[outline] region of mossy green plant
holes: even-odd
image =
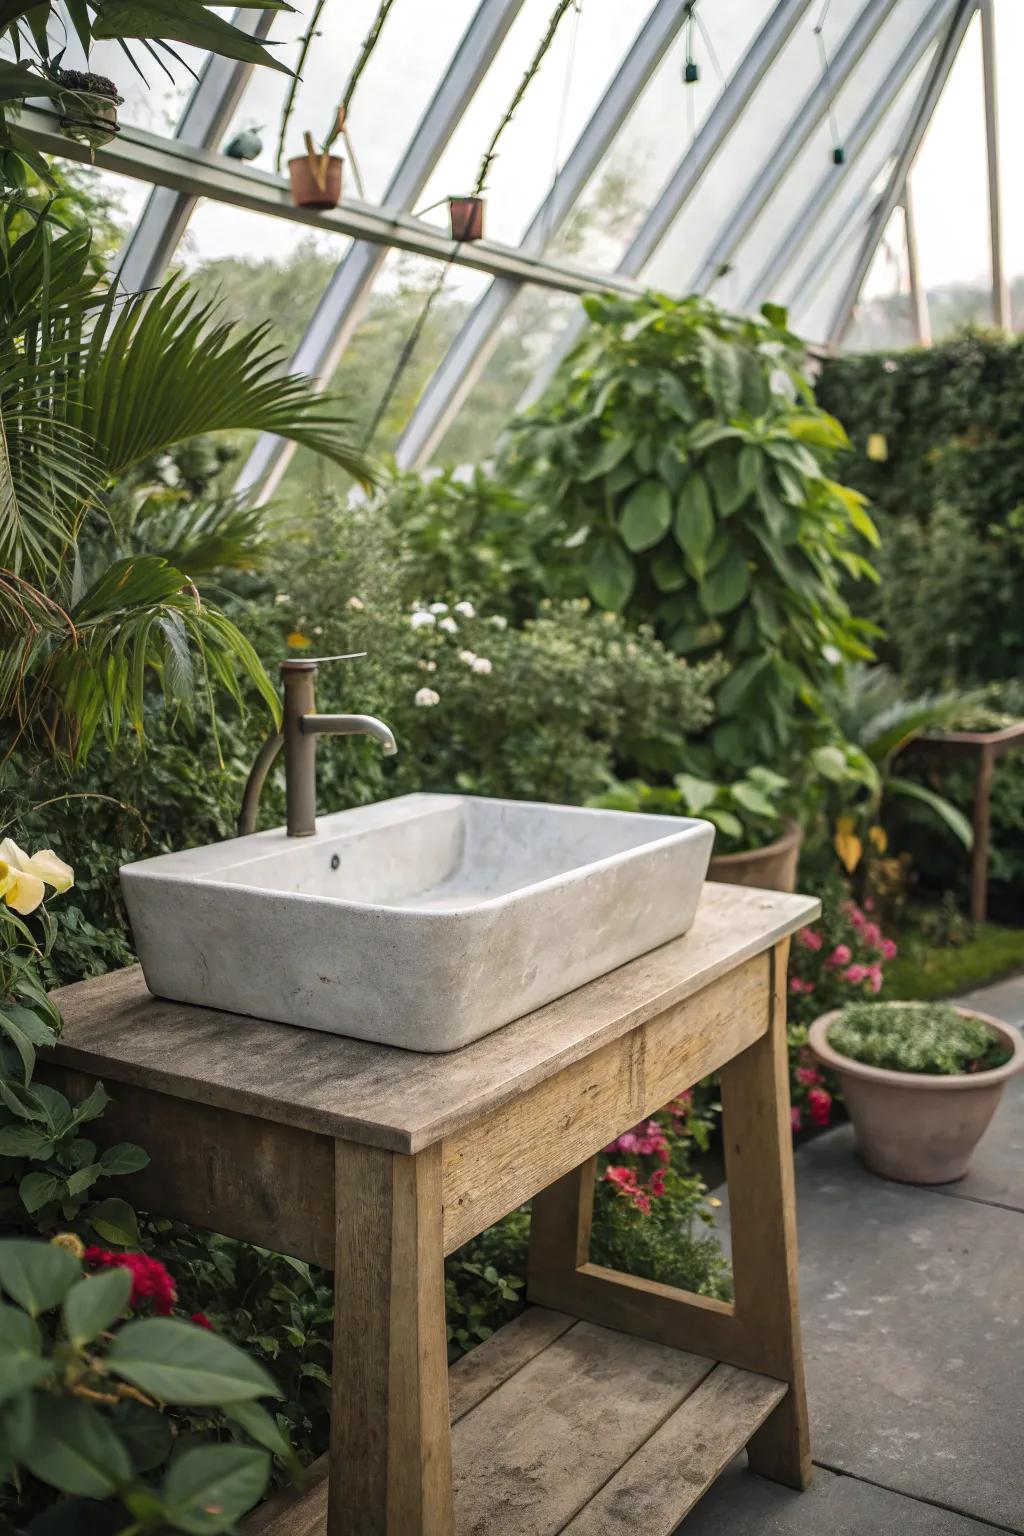
[[[945,1075],[971,1074],[1000,1067],[1009,1059],[1010,1049],[980,1019],[962,1014],[951,1006],[937,1003],[903,1004],[863,1002],[844,1008],[828,1031],[828,1042],[837,1053],[872,1067],[914,1074]]]

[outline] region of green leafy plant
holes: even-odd
[[[167,557],[192,557],[208,568],[212,553],[194,535],[160,554],[138,547],[138,526],[121,529],[134,551],[113,560],[101,541],[89,541],[90,519],[101,515],[111,484],[140,462],[202,431],[246,427],[289,435],[365,479],[366,462],[350,444],[332,402],[313,396],[307,380],[278,373],[281,357],[266,341],[266,327],[236,332],[176,279],[150,295],[120,295],[114,281],[97,283],[89,268],[89,234],[59,231],[43,216],[22,235],[13,235],[7,215],[0,218],[0,263],[7,277],[0,314],[0,416],[7,475],[0,475],[0,710],[19,729],[40,732],[51,750],[81,761],[101,729],[114,742],[126,720],[141,734],[147,680],[158,681],[169,708],[188,713],[196,696],[210,700],[215,686],[241,703],[243,681],[252,683],[273,713],[277,697],[245,636],[220,609],[202,600],[189,572]]]
[[[0,1241],[0,1330],[0,1442],[5,1450],[0,1480],[14,1491],[19,1515],[50,1502],[44,1489],[69,1497],[81,1511],[80,1501],[96,1501],[97,1528],[117,1532],[226,1533],[258,1501],[267,1485],[272,1453],[289,1460],[291,1454],[276,1422],[258,1400],[280,1396],[276,1385],[263,1368],[226,1340],[193,1323],[167,1317],[131,1317],[133,1273],[118,1265],[89,1275],[73,1245],[8,1238]],[[224,1443],[192,1446],[175,1455],[171,1405],[216,1409],[223,1425]]]
[[[782,828],[782,804],[791,786],[786,778],[765,767],[753,767],[731,784],[716,784],[687,773],[676,774],[671,785],[650,785],[638,779],[616,784],[608,791],[591,799],[590,804],[603,808],[698,817],[711,821],[717,830],[716,850],[720,852],[747,851],[762,847],[780,835]]]
[[[524,494],[560,523],[558,557],[575,550],[578,580],[600,606],[654,623],[669,647],[688,655],[724,654],[732,669],[715,693],[719,719],[710,738],[718,763],[737,769],[764,760],[778,765],[824,708],[823,689],[842,660],[868,657],[872,627],[853,615],[842,589],[848,579],[873,578],[873,568],[855,546],[878,541],[862,495],[833,479],[833,463],[847,441],[840,423],[817,407],[802,368],[803,350],[780,309],[768,305],[760,318],[736,318],[702,299],[648,294],[641,298],[593,297],[584,301],[591,326],[538,407],[512,426],[503,469]]]
[[[981,1072],[1003,1065],[1010,1055],[1009,1049],[979,1018],[961,1015],[954,1007],[937,1003],[859,1003],[845,1007],[828,1029],[828,1042],[836,1051],[853,1060],[879,1068],[912,1074],[951,1075]]]

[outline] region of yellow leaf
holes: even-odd
[[[863,848],[862,842],[854,830],[855,823],[852,817],[844,816],[837,820],[833,843],[836,852],[847,871],[852,873],[861,859]]]
[[[305,649],[310,647],[312,643],[310,637],[298,631],[293,631],[287,637],[287,643],[289,647],[297,649]]]
[[[881,826],[876,824],[868,829],[868,838],[871,844],[879,854],[885,854],[888,847],[888,837],[885,829]]]
[[[882,462],[888,460],[888,447],[886,435],[878,432],[869,434],[866,447],[866,454],[869,459],[878,462]]]

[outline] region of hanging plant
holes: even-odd
[[[499,141],[513,119],[554,40],[560,23],[569,10],[578,10],[582,0],[558,0],[544,34],[504,114],[500,120],[482,157],[472,193],[448,196],[451,238],[458,243],[477,241],[483,237],[485,202],[483,195],[491,167],[496,157]]]
[[[360,78],[375,48],[394,0],[381,0],[378,9],[348,78],[329,129],[318,149],[310,132],[304,132],[305,154],[289,159],[288,166],[293,200],[297,206],[328,208],[336,206],[341,199],[343,158],[330,152],[339,138],[344,139],[359,196],[364,197],[364,189],[347,130],[348,113]],[[287,129],[294,107],[299,81],[314,37],[318,35],[318,27],[326,0],[316,0],[309,25],[301,40],[299,56],[282,111],[275,167],[280,172]]]
[[[101,75],[57,67],[52,72],[52,79],[59,89],[60,123],[61,131],[70,139],[88,144],[92,150],[109,142],[119,133],[118,108],[123,101],[114,82]]]

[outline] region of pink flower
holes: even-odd
[[[810,1090],[808,1097],[808,1106],[811,1120],[813,1125],[821,1127],[829,1123],[831,1112],[832,1098],[828,1091],[818,1086]]]
[[[624,1165],[608,1166],[604,1175],[605,1180],[613,1183],[626,1192],[631,1192],[636,1189],[636,1174],[634,1170]]]
[[[800,1108],[794,1107],[791,1110],[791,1130],[794,1134],[802,1128],[802,1114]]]
[[[806,1085],[813,1085],[821,1083],[822,1079],[820,1074],[814,1067],[802,1066],[796,1069],[796,1077],[799,1082]]]
[[[841,974],[843,979],[854,985],[862,983],[868,976],[868,967],[859,963],[855,963],[848,966]]]
[[[852,925],[858,933],[862,933],[869,920],[861,909],[851,902],[845,910]]]
[[[815,989],[814,983],[795,976],[790,979],[789,986],[790,993],[794,995],[809,994],[813,993]]]
[[[852,950],[845,944],[839,944],[834,949],[826,963],[830,967],[837,967],[846,965],[852,960]]]
[[[670,1155],[669,1145],[664,1131],[657,1121],[652,1120],[637,1126],[619,1136],[606,1150],[610,1153],[616,1152],[644,1156],[656,1156],[663,1162],[668,1163]]]
[[[867,978],[872,993],[876,994],[881,991],[883,983],[883,977],[880,965],[876,964],[868,967]]]
[[[666,1174],[663,1169],[657,1169],[651,1174],[650,1185],[650,1192],[652,1196],[659,1197],[665,1194],[665,1186]]]
[[[881,942],[881,951],[883,960],[890,961],[896,957],[898,950],[897,944],[892,940],[888,938],[883,938]]]
[[[815,952],[821,949],[824,941],[821,935],[808,926],[798,931],[797,940],[804,948]]]
[[[634,1203],[639,1210],[645,1215],[650,1215],[651,1209],[651,1201],[649,1196],[641,1193],[635,1197]]]
[[[880,926],[875,922],[866,922],[861,931],[861,936],[865,944],[871,947],[880,947],[882,937]]]

